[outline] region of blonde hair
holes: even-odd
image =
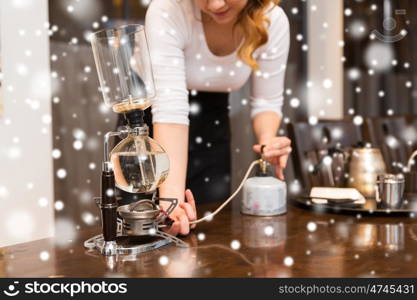
[[[241,47],[239,48],[238,53],[239,58],[251,67],[255,71],[259,69],[259,66],[253,56],[254,51],[268,42],[268,36],[267,27],[270,22],[269,18],[265,14],[267,9],[273,4],[278,5],[281,0],[248,0],[248,3],[239,15],[235,25],[239,25],[243,30],[244,39]]]

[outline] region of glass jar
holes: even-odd
[[[169,169],[169,159],[167,154],[161,146],[153,139],[146,135],[130,134],[114,147],[110,154],[110,159],[112,163],[115,176],[116,186],[122,190],[131,193],[152,193],[156,190],[158,186],[164,182],[168,175]]]
[[[127,111],[138,109],[143,110],[151,106],[155,95],[155,88],[151,62],[149,52],[144,26],[140,25],[128,25],[115,28],[104,29],[93,34],[91,41],[96,66],[100,83],[100,87],[105,103],[113,109],[117,113],[123,113]]]

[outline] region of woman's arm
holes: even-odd
[[[269,16],[271,21],[270,27],[268,31],[269,36],[268,43],[258,51],[258,55],[257,62],[259,66],[259,70],[252,75],[252,92],[251,99],[252,111],[251,113],[254,131],[258,141],[258,145],[254,145],[253,150],[260,154],[261,150],[261,145],[266,145],[263,153],[266,159],[272,164],[276,166],[276,176],[282,180],[284,179],[283,170],[287,164],[288,155],[291,151],[289,138],[283,137],[277,137],[278,130],[280,125],[282,113],[285,72],[289,50],[289,26],[288,19],[283,11],[280,7],[274,7]]]
[[[179,204],[170,215],[174,222],[168,232],[174,235],[178,233],[188,234],[190,228],[189,221],[196,218],[195,208],[189,192],[185,192],[185,185],[187,166],[189,109],[188,94],[186,86],[184,50],[189,38],[189,29],[186,23],[185,13],[177,1],[153,0],[147,11],[145,28],[149,44],[156,89],[156,96],[152,108],[154,132],[153,137],[165,150],[169,156],[170,166],[168,177],[164,183],[159,187],[160,197],[175,198],[179,199]],[[184,193],[188,201],[184,202]],[[165,205],[162,200],[161,205]]]
[[[175,218],[177,222],[172,227],[168,233],[175,234],[179,233],[184,234],[189,234],[189,222],[196,219],[195,205],[193,208],[193,203],[190,203],[191,197],[187,196],[188,203],[184,202],[187,165],[188,154],[188,136],[189,130],[187,125],[162,123],[154,123],[154,139],[159,142],[169,156],[170,163],[170,167],[168,176],[164,183],[159,186],[159,195],[163,198],[177,198],[179,202],[177,209],[171,214],[171,218]],[[164,205],[162,201],[160,205]]]
[[[259,145],[261,145],[269,143],[271,139],[275,137],[278,131],[280,125],[281,119],[276,113],[269,111],[264,111],[254,116],[252,120],[253,129]]]
[[[185,183],[187,166],[188,132],[188,125],[177,124],[155,123],[154,126],[154,139],[158,141],[168,154],[170,162],[170,167],[169,174],[166,180],[159,188],[160,197],[173,197],[178,199],[180,203],[184,202]]]

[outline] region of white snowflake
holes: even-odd
[[[41,197],[40,199],[39,197],[38,204],[41,207],[46,207],[48,206],[48,202],[49,202],[47,198],[45,197]]]
[[[357,68],[351,68],[348,72],[348,78],[353,81],[359,80],[361,76],[361,73],[359,69]]]
[[[382,72],[391,69],[392,65],[392,62],[394,58],[394,53],[391,45],[386,44],[378,42],[377,44],[376,42],[369,45],[365,52],[365,62],[368,67],[378,72]]]
[[[45,124],[50,124],[52,121],[52,116],[48,114],[46,114],[42,116],[42,122]]]
[[[42,251],[39,256],[42,261],[46,261],[49,260],[50,256],[49,252],[47,251]]]
[[[197,236],[198,240],[200,241],[204,241],[206,237],[204,233],[199,233]]]
[[[324,165],[329,166],[331,166],[333,160],[331,156],[327,155],[323,158],[323,160],[322,161]]]
[[[300,100],[297,98],[292,98],[290,101],[290,106],[293,108],[298,108],[300,104]]]
[[[285,266],[290,267],[294,264],[294,259],[292,257],[288,256],[284,258],[283,262]]]
[[[90,225],[94,223],[94,216],[89,212],[84,212],[82,215],[82,220],[88,225]]]
[[[159,261],[160,265],[165,266],[169,263],[169,258],[166,256],[161,256],[159,259]]]
[[[55,206],[55,210],[59,211],[63,210],[64,206],[64,204],[61,200],[57,200],[56,202],[55,200],[54,208]]]
[[[61,168],[57,170],[56,174],[59,179],[64,179],[67,175],[67,171],[65,169]]]
[[[399,146],[399,142],[398,142],[397,138],[393,137],[395,136],[389,135],[391,136],[387,136],[385,141],[388,146],[389,147],[393,149],[397,148]]]
[[[317,125],[318,121],[318,118],[315,116],[310,116],[308,120],[309,124],[313,126],[316,125]]]
[[[385,92],[382,90],[381,89],[378,93],[378,95],[381,99],[382,98],[385,96]]]
[[[309,222],[307,225],[307,229],[309,232],[313,232],[316,231],[317,227],[317,224],[314,222]]]
[[[352,14],[352,10],[350,8],[346,8],[344,12],[345,16],[351,16]]]
[[[80,151],[83,147],[83,142],[80,140],[75,140],[73,143],[73,148],[78,151],[79,149]]]
[[[200,112],[201,108],[199,104],[194,102],[193,101],[190,105],[190,114],[194,116],[198,115]]]
[[[323,82],[323,86],[325,89],[329,89],[332,88],[333,84],[332,80],[330,79],[325,79]]]
[[[356,19],[349,24],[348,29],[349,27],[348,31],[352,38],[357,39],[361,39],[364,37],[365,37],[367,29],[366,23],[362,20],[358,19]]]
[[[266,226],[264,229],[264,231],[265,235],[270,236],[272,236],[274,232],[274,228],[271,226]]]
[[[55,159],[59,159],[61,156],[61,151],[58,149],[53,149],[52,152],[52,157]]]
[[[296,179],[290,184],[289,189],[291,194],[296,194],[300,193],[302,189],[301,186],[300,182]]]
[[[84,131],[80,128],[74,128],[72,131],[72,136],[77,140],[85,140],[86,135]]]
[[[363,123],[363,117],[359,115],[355,116],[353,119],[353,123],[358,126],[362,125]]]
[[[9,194],[9,193],[8,189],[4,186],[1,186],[0,184],[0,198],[6,198]]]
[[[212,215],[211,217],[211,213],[212,212],[208,211],[204,213],[204,218],[206,218],[205,220],[208,222],[212,221],[213,217]]]
[[[240,249],[241,245],[239,241],[237,240],[233,240],[230,245],[230,247],[235,250],[236,250]]]

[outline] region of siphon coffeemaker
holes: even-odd
[[[93,237],[83,243],[86,248],[98,250],[102,255],[133,255],[158,248],[172,242],[181,247],[189,246],[179,239],[162,231],[163,227],[168,227],[174,222],[168,217],[178,203],[177,199],[157,197],[157,188],[167,178],[169,170],[169,157],[162,147],[148,135],[148,128],[144,121],[144,110],[150,107],[155,97],[155,89],[151,62],[144,27],[140,25],[128,25],[119,27],[105,29],[92,34],[91,42],[101,90],[105,104],[111,107],[114,112],[123,115],[126,124],[116,131],[107,133],[104,138],[104,153],[101,180],[101,197],[94,198],[101,211],[102,234]],[[122,140],[110,150],[111,139],[117,137]],[[160,204],[166,201],[166,205]]]

